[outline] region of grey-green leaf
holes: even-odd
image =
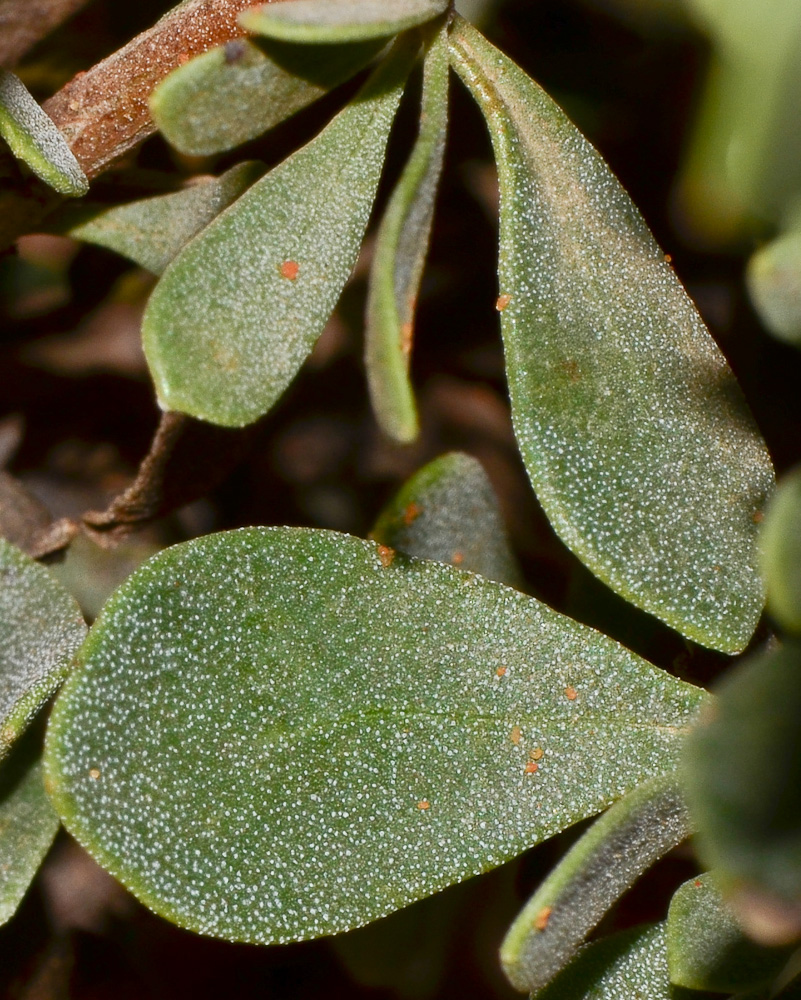
[[[738,666],[721,684],[714,712],[693,732],[686,749],[686,792],[698,833],[698,851],[705,864],[717,872],[720,885],[742,926],[753,938],[767,945],[779,945],[801,939],[801,694],[801,644],[796,641],[760,655]]]
[[[75,654],[86,634],[86,627],[76,602],[48,571],[5,540],[0,539],[0,759],[65,677]]]
[[[5,923],[14,915],[54,838],[59,826],[59,820],[45,792],[40,750],[29,738],[20,742],[0,769],[0,877],[0,924]]]
[[[149,301],[143,323],[144,346],[162,406],[226,426],[243,426],[267,412],[296,374],[321,333],[356,262],[377,187],[389,132],[417,46],[402,42],[370,78],[362,91],[316,138],[267,174],[192,241],[168,267]]]
[[[703,695],[612,642],[512,589],[434,562],[413,560],[352,537],[308,529],[254,528],[206,537],[165,550],[135,572],[108,602],[83,648],[81,664],[56,702],[48,732],[46,767],[56,806],[68,828],[97,860],[156,912],[185,927],[234,940],[269,943],[312,937],[355,927],[509,859],[529,846],[612,802],[641,781],[671,770]]]
[[[732,993],[769,983],[775,979],[787,964],[791,954],[788,948],[764,948],[745,937],[739,925],[727,907],[714,879],[714,874],[707,873],[684,883],[672,898],[667,923],[667,951],[671,982],[695,990],[707,990],[722,993]]]
[[[464,453],[454,452],[442,456],[427,465],[406,482],[381,513],[370,536],[378,542],[411,556],[443,562],[520,589],[522,585],[521,572],[509,545],[496,495],[480,461]]]
[[[535,992],[545,986],[572,959],[588,934],[612,905],[652,864],[689,835],[688,817],[676,776],[671,774],[644,783],[609,809],[579,840],[527,903],[508,932],[501,949],[501,962],[510,982],[520,990]]]
[[[95,205],[87,206],[75,224],[70,223],[70,213],[65,214],[65,233],[76,239],[106,247],[126,257],[155,274],[161,274],[180,250],[263,174],[264,166],[257,162],[242,162],[216,178],[204,178],[177,192],[139,200],[111,208]]]
[[[783,479],[768,508],[761,536],[762,567],[767,589],[768,610],[772,616],[784,629],[796,634],[801,633],[801,466]]]
[[[758,250],[749,261],[746,277],[747,287],[755,309],[765,327],[775,336],[801,348],[801,212],[794,225],[785,232]]]
[[[447,130],[449,66],[447,30],[443,27],[432,40],[425,59],[420,129],[416,143],[386,210],[377,237],[368,290],[365,338],[365,353],[368,382],[373,408],[382,430],[390,437],[402,443],[413,441],[418,433],[417,411],[409,375],[409,364],[416,302],[429,241],[435,199],[442,168]]]
[[[320,43],[347,42],[391,36],[431,20],[447,10],[449,0],[392,0],[391,4],[383,0],[295,0],[288,4],[265,5],[243,12],[239,17],[240,24],[250,32],[286,41],[301,43]]]
[[[570,965],[547,987],[533,996],[532,1000],[635,1000],[688,1000],[682,991],[676,992],[671,987],[668,976],[664,923],[636,928],[608,937],[586,947]]]
[[[188,155],[213,155],[255,138],[284,121],[354,75],[371,61],[381,49],[383,41],[327,46],[324,50],[267,40],[259,42],[237,39],[203,53],[172,72],[156,88],[150,98],[150,108],[154,121],[167,140],[180,151]]]
[[[14,156],[26,163],[34,173],[61,194],[78,197],[83,195],[89,190],[89,182],[64,137],[54,123],[37,103],[17,76],[7,70],[0,68],[0,135],[8,144]]]
[[[499,302],[513,417],[521,452],[540,501],[558,534],[594,573],[632,603],[647,610],[696,641],[730,653],[743,648],[755,628],[764,600],[757,558],[757,520],[774,481],[769,456],[731,372],[636,209],[605,163],[551,100],[525,73],[458,17],[452,31],[452,62],[487,117],[498,163],[501,198],[500,223]]]

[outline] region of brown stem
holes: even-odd
[[[238,13],[254,5],[254,0],[184,0],[151,28],[132,39],[128,44],[84,73],[80,73],[44,104],[44,109],[63,133],[87,176],[91,179],[155,131],[148,107],[148,99],[154,88],[169,72],[195,55],[244,34],[237,22]],[[34,226],[60,201],[60,197],[40,182],[22,178],[16,165],[9,158],[0,158],[0,250],[4,249],[22,233]]]
[[[40,40],[87,3],[89,0],[0,0],[0,67],[11,68]]]

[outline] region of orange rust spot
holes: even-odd
[[[564,693],[567,699],[571,701],[575,701],[578,695],[576,689],[571,686],[565,687]]]
[[[525,766],[524,770],[526,774],[533,774],[537,772],[539,768],[537,763],[532,761],[528,761]]]
[[[379,545],[377,550],[378,556],[382,566],[387,567],[391,566],[396,554],[395,550],[389,546]]]
[[[547,906],[542,908],[536,916],[533,922],[534,929],[541,932],[545,930],[548,924],[552,911],[552,907]]]
[[[413,325],[410,321],[401,326],[401,349],[404,356],[408,358],[410,356],[413,343]]]
[[[506,675],[508,671],[505,666],[499,666],[496,671],[496,676],[500,678]]]
[[[422,798],[417,804],[417,808],[421,811],[425,811],[430,808],[430,804],[428,800]]]
[[[189,62],[192,57],[190,53],[183,53],[177,58],[178,65],[184,65]]]
[[[512,299],[511,295],[505,294],[501,294],[496,301],[496,310],[500,312],[504,311],[510,304]]]
[[[455,551],[452,556],[451,563],[456,566],[460,566],[464,561],[464,554],[460,551]]]
[[[752,517],[754,523],[759,524],[764,521],[764,513],[761,511],[755,511]]]
[[[93,780],[97,780],[100,778],[101,774],[100,770],[96,768],[91,768],[89,771],[89,775]]]
[[[528,753],[532,760],[537,761],[541,760],[544,756],[544,749],[538,747]]]
[[[291,281],[296,280],[299,274],[299,264],[295,261],[287,260],[281,263],[280,270],[281,276]]]
[[[419,517],[423,510],[416,503],[412,502],[408,504],[403,513],[403,521],[406,526],[410,525]]]
[[[519,726],[514,726],[511,731],[510,738],[514,745],[519,745],[521,738],[521,730]]]
[[[698,888],[701,888],[703,884],[701,880],[697,878],[694,882],[694,886]]]
[[[669,264],[672,263],[673,257],[672,259],[672,255],[666,253],[665,255],[664,253],[664,258],[665,262]]]

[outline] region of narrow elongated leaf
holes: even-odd
[[[380,51],[383,41],[329,46],[311,51],[307,46],[265,40],[260,43],[239,39],[207,51],[170,73],[156,88],[150,98],[150,108],[154,121],[167,140],[180,151],[189,155],[212,155],[229,149],[257,137],[297,113],[364,68]]]
[[[89,182],[64,137],[53,122],[37,103],[17,76],[7,70],[0,68],[0,135],[8,144],[14,156],[26,163],[35,174],[60,193],[69,196],[82,196],[89,190]]]
[[[155,274],[160,274],[188,241],[202,230],[225,208],[236,200],[264,171],[263,165],[256,162],[242,162],[217,178],[205,179],[177,192],[139,200],[115,207],[88,206],[84,216],[77,224],[66,225],[66,233],[76,239],[106,247],[128,258]]]
[[[595,574],[626,598],[697,641],[724,651],[739,651],[749,640],[763,605],[763,591],[757,565],[756,522],[774,481],[769,456],[728,366],[625,192],[596,152],[544,92],[513,63],[459,17],[452,31],[452,62],[487,117],[498,163],[501,196],[499,304],[514,422],[521,451],[539,499],[558,534]]]
[[[434,562],[413,560],[371,543],[325,531],[267,527],[224,533],[170,548],[136,571],[108,603],[83,648],[82,664],[56,703],[48,733],[47,768],[56,806],[67,826],[95,857],[151,908],[182,926],[235,940],[264,942],[300,939],[356,927],[466,877],[490,868],[626,793],[634,783],[671,770],[686,728],[695,716],[703,693],[650,666],[609,639],[506,587]]]
[[[508,979],[519,989],[535,992],[547,984],[573,957],[587,935],[616,900],[657,860],[690,834],[688,818],[675,773],[644,783],[610,808],[579,840],[528,902],[510,929],[501,948],[501,960]]]
[[[698,850],[704,862],[718,873],[721,887],[746,932],[765,945],[781,945],[801,938],[801,693],[801,644],[794,642],[743,663],[721,683],[715,712],[693,734],[688,744],[685,763],[687,796],[699,831]]]
[[[243,12],[239,17],[239,23],[249,32],[296,43],[320,43],[347,42],[391,36],[431,20],[446,11],[449,0],[392,0],[391,4],[383,0],[295,0],[290,4],[265,5]]]
[[[409,377],[409,364],[416,302],[430,235],[436,193],[442,168],[447,128],[449,67],[447,30],[443,27],[433,39],[425,59],[420,131],[408,162],[389,203],[378,233],[368,292],[365,339],[368,384],[374,411],[384,433],[400,442],[409,442],[418,435],[418,423],[414,396]]]
[[[521,586],[521,573],[509,545],[496,496],[480,462],[465,453],[454,452],[440,457],[427,465],[407,481],[382,512],[371,534],[376,541],[411,556],[443,562],[517,588]]]
[[[10,757],[0,766],[0,925],[13,916],[51,844],[59,827],[59,820],[45,792],[40,752],[35,741],[26,738],[16,746]]]
[[[795,634],[801,633],[801,468],[797,468],[782,481],[768,509],[761,536],[762,568],[767,587],[768,609],[773,618],[784,628]]]
[[[683,991],[673,992],[669,981],[665,943],[665,924],[640,927],[605,938],[585,948],[578,956],[548,987],[534,994],[532,1000],[636,1000],[685,1000]]]
[[[189,244],[168,267],[151,298],[142,324],[145,350],[163,406],[226,426],[245,426],[266,412],[287,387],[323,330],[356,261],[378,183],[388,135],[416,47],[402,43],[375,72],[362,91],[317,138],[272,170]]]
[[[77,604],[46,569],[0,538],[0,759],[4,756],[42,704],[52,695],[66,675],[76,651],[85,637],[86,627]]]
[[[739,925],[725,903],[712,874],[707,873],[684,883],[672,898],[667,923],[667,950],[671,982],[691,989],[730,993],[769,983],[776,978],[787,964],[791,954],[790,949],[761,947],[745,937]]]

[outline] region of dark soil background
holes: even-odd
[[[424,427],[419,443],[403,449],[382,438],[369,411],[362,361],[362,317],[368,250],[317,350],[278,406],[260,423],[244,459],[218,488],[106,553],[84,538],[58,570],[77,588],[89,613],[137,561],[157,547],[210,531],[253,524],[311,525],[366,535],[384,502],[407,476],[443,451],[462,449],[481,459],[499,495],[509,532],[534,596],[615,636],[656,663],[698,683],[710,683],[728,660],[700,649],[617,599],[587,573],[555,538],[537,505],[516,451],[509,418],[495,303],[496,190],[488,139],[478,112],[454,79],[450,145],[418,320],[414,367]],[[496,952],[503,933],[527,895],[576,836],[574,829],[512,864],[334,941],[266,948],[230,945],[183,932],[149,913],[112,881],[63,833],[15,919],[0,931],[0,995],[27,1000],[147,1000],[232,998],[446,998],[515,996],[499,971]],[[740,380],[781,472],[799,459],[799,354],[766,336],[749,307],[741,280],[748,245],[723,254],[693,246],[672,209],[671,193],[708,56],[703,40],[684,28],[638,32],[602,10],[577,0],[509,0],[500,4],[487,32],[555,96],[611,163],[672,259]],[[0,260],[0,459],[59,518],[101,508],[131,481],[160,418],[139,346],[139,317],[153,280],[110,253],[50,236],[23,238],[18,255]],[[97,0],[28,55],[20,72],[40,99],[150,25],[170,6],[168,2]],[[666,858],[628,894],[604,924],[603,932],[663,918],[672,889],[697,870],[688,847]],[[241,155],[194,162],[178,157],[156,136],[122,165],[132,191],[165,170],[178,177],[223,169]],[[314,134],[353,88],[345,88],[245,150],[271,163]],[[415,133],[413,100],[400,114],[382,192],[385,197]]]

